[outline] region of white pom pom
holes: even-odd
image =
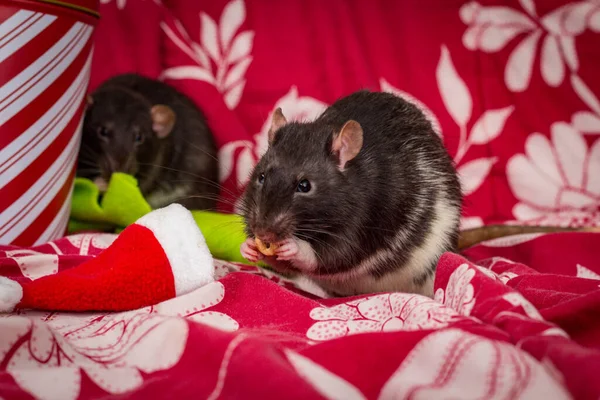
[[[13,280],[0,276],[0,312],[9,312],[13,311],[14,307],[21,301],[23,294],[23,289],[19,283]]]

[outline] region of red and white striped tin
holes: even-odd
[[[92,50],[92,35],[97,18],[97,0],[48,1],[4,0],[0,4],[0,243],[24,246],[42,243],[64,235],[69,216],[72,187],[81,134],[80,130],[91,64]]]

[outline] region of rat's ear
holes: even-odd
[[[173,110],[169,107],[165,105],[154,105],[151,109],[151,116],[153,124],[152,129],[156,133],[157,137],[161,139],[167,137],[171,132],[175,124],[176,116]]]
[[[363,145],[363,132],[362,128],[358,122],[353,120],[349,120],[344,125],[332,142],[332,152],[338,156],[338,168],[343,171],[346,163],[356,157]]]
[[[88,107],[89,106],[93,105],[93,98],[89,93],[86,97],[86,102]]]
[[[288,123],[282,112],[282,110],[279,106],[273,113],[271,125],[268,132],[268,139],[269,143],[273,142],[276,131]]]

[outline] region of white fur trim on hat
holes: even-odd
[[[190,211],[179,204],[172,204],[163,208],[155,210],[141,217],[136,223],[147,228],[152,231],[157,240],[161,245],[170,263],[174,278],[176,294],[181,295],[189,292],[194,289],[214,281],[214,261],[203,236]]]
[[[23,290],[21,285],[17,282],[8,278],[0,276],[0,312],[9,312],[13,311],[15,306],[21,301],[23,294]]]

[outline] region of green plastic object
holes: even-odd
[[[109,182],[106,192],[101,197],[97,186],[88,179],[76,177],[74,185],[68,232],[72,234],[83,231],[119,232],[152,210],[139,189],[137,181],[133,176],[122,173],[113,173]],[[240,254],[240,247],[246,238],[243,228],[243,220],[239,215],[197,210],[191,210],[192,214],[202,233],[209,249],[214,257],[223,260],[235,262],[248,263]]]

